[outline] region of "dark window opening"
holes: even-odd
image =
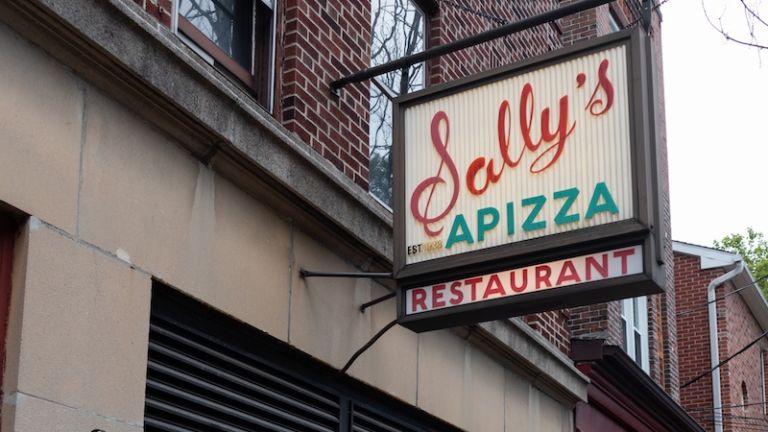
[[[749,398],[748,391],[746,383],[743,380],[741,383],[742,400],[742,404],[744,407],[744,409],[747,409],[750,402],[749,403]]]

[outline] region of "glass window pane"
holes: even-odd
[[[643,367],[643,363],[642,346],[643,343],[642,336],[639,332],[635,331],[634,334],[635,346],[634,359],[637,364]]]
[[[425,45],[424,33],[425,21],[423,13],[410,0],[372,0],[372,42],[371,65],[376,66],[423,50]],[[371,83],[370,92],[369,142],[370,158],[370,171],[369,186],[371,193],[388,205],[392,206],[391,175],[392,113],[390,100],[375,84]],[[392,96],[408,93],[424,87],[424,63],[400,70],[391,72],[375,78]]]
[[[251,0],[181,0],[179,4],[179,14],[192,23],[195,27],[229,56],[250,71],[251,65],[253,10]]]
[[[643,312],[639,306],[639,302],[638,298],[634,298],[632,299],[633,309],[633,319],[634,327],[637,329],[641,328],[640,327],[640,314],[643,313]]]
[[[622,318],[621,322],[622,324],[622,348],[624,352],[627,352],[628,348],[627,328],[627,324],[626,319]]]

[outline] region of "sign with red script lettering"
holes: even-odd
[[[394,113],[395,276],[401,289],[400,317],[408,317],[460,307],[476,307],[484,302],[596,283],[606,287],[608,280],[646,275],[651,281],[658,261],[660,221],[655,152],[656,146],[650,72],[647,37],[639,31],[627,31],[540,58],[397,98]],[[632,272],[602,278],[592,254],[605,250],[632,250]],[[568,271],[579,264],[588,275],[576,269],[562,278],[537,272]],[[658,292],[660,287],[652,282],[644,292]],[[609,259],[609,268],[613,273],[618,258]],[[524,283],[510,275],[528,275]]]

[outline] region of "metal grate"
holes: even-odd
[[[407,426],[388,417],[374,412],[358,405],[354,405],[352,419],[352,432],[417,432],[423,429],[417,429]]]
[[[145,428],[146,432],[159,431],[179,432],[196,431],[245,431],[264,430],[285,432],[296,431],[330,432],[339,430],[340,405],[338,396],[325,392],[306,383],[287,376],[242,354],[158,317],[153,316],[151,321],[145,414]]]
[[[156,283],[153,288],[150,325],[144,427],[146,432],[244,432],[265,431],[288,432],[454,432],[455,428],[400,402],[321,363],[288,345],[167,287]]]

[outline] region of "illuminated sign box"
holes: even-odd
[[[398,282],[400,323],[418,331],[663,291],[664,276],[660,263],[660,226],[654,131],[647,37],[637,30],[619,33],[540,58],[398,98],[394,105],[395,276]],[[520,293],[500,282],[496,291],[507,293],[478,301],[467,301],[473,293],[455,287],[459,281],[508,279],[510,272],[531,272],[601,253],[628,249],[635,251],[633,272],[591,280],[579,274],[563,285],[549,280],[546,289],[527,289]]]

